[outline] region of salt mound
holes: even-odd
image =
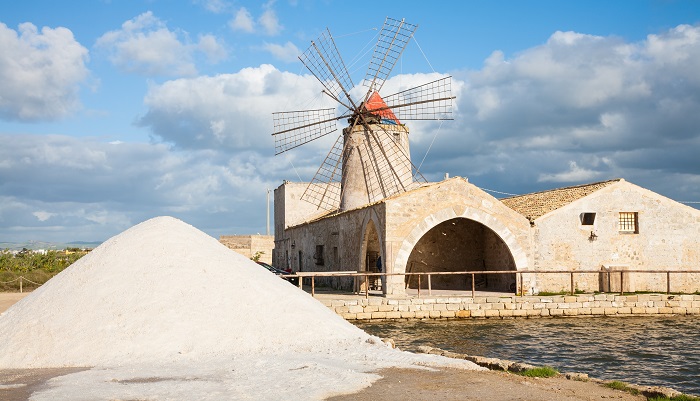
[[[290,350],[297,352],[330,350],[365,343],[370,336],[341,318],[308,295],[190,225],[171,217],[158,217],[139,224],[108,240],[0,316],[0,368],[122,365],[130,363],[197,361],[216,356],[261,355]]]

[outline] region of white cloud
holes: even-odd
[[[44,211],[37,211],[33,213],[32,213],[39,221],[43,222],[49,219],[56,214]]]
[[[110,61],[117,67],[125,72],[149,76],[195,76],[197,72],[194,59],[195,53],[199,51],[206,55],[210,62],[218,62],[227,56],[224,46],[214,35],[201,35],[198,43],[191,43],[187,33],[169,30],[165,23],[148,11],[130,20],[123,23],[121,29],[108,32],[97,39],[96,46],[109,52]]]
[[[217,14],[222,13],[226,11],[230,8],[230,4],[226,1],[222,0],[196,0],[196,2],[203,5],[205,9],[209,11]]]
[[[269,152],[273,151],[272,124],[272,112],[295,110],[301,107],[310,109],[335,106],[335,102],[320,93],[322,88],[316,79],[310,75],[302,76],[278,70],[269,64],[254,68],[246,68],[234,74],[220,74],[216,76],[173,80],[150,88],[144,100],[149,109],[146,115],[140,119],[139,124],[150,127],[157,136],[182,148],[203,148],[218,149],[222,147],[232,150],[259,149]]]
[[[542,182],[567,183],[594,181],[600,174],[598,172],[591,170],[579,167],[575,161],[569,161],[569,170],[563,172],[552,174],[540,174],[537,181]]]
[[[255,23],[252,16],[248,10],[244,7],[241,7],[236,13],[235,17],[229,22],[229,26],[235,31],[241,31],[247,33],[253,33],[255,28]]]
[[[301,52],[292,42],[287,42],[283,45],[268,43],[264,43],[264,48],[269,52],[276,58],[282,61],[287,62],[293,62],[298,60],[298,57]]]
[[[266,34],[272,36],[277,35],[283,28],[280,24],[277,16],[274,10],[270,9],[266,9],[260,17],[258,21],[263,28]]]
[[[89,72],[86,66],[88,59],[88,50],[75,40],[70,30],[60,27],[53,29],[45,26],[40,32],[32,23],[22,23],[16,32],[0,22],[0,89],[0,118],[8,120],[28,121],[47,120],[56,120],[70,115],[80,108],[79,93],[80,85],[87,79]]]

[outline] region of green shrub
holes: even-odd
[[[539,367],[525,370],[521,372],[517,372],[518,375],[529,377],[538,377],[545,378],[554,377],[560,373],[554,368],[547,366]]]

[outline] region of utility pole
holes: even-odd
[[[267,202],[266,200],[267,207],[267,211],[266,215],[267,219],[266,231],[266,235],[270,236],[270,190],[268,187],[267,192]]]

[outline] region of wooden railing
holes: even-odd
[[[359,293],[364,292],[365,297],[369,297],[369,281],[370,277],[409,276],[417,276],[417,290],[419,299],[421,295],[421,280],[427,280],[428,295],[432,295],[432,276],[454,275],[461,275],[471,278],[471,296],[475,297],[475,276],[484,274],[509,275],[516,275],[516,288],[515,295],[525,296],[523,275],[547,275],[556,274],[569,276],[570,294],[575,294],[576,288],[576,276],[588,274],[605,274],[608,278],[608,292],[619,292],[610,290],[612,286],[612,277],[619,274],[619,279],[620,294],[624,294],[625,274],[633,273],[638,274],[664,274],[666,283],[665,290],[667,294],[671,292],[671,274],[700,274],[700,270],[578,270],[574,271],[564,270],[533,271],[497,270],[487,271],[454,271],[390,273],[345,271],[323,272],[299,272],[281,277],[299,277],[298,286],[302,290],[304,278],[310,279],[311,291],[312,296],[315,296],[315,278],[320,277],[353,277],[356,284],[359,277],[364,279],[364,291],[355,291]]]

